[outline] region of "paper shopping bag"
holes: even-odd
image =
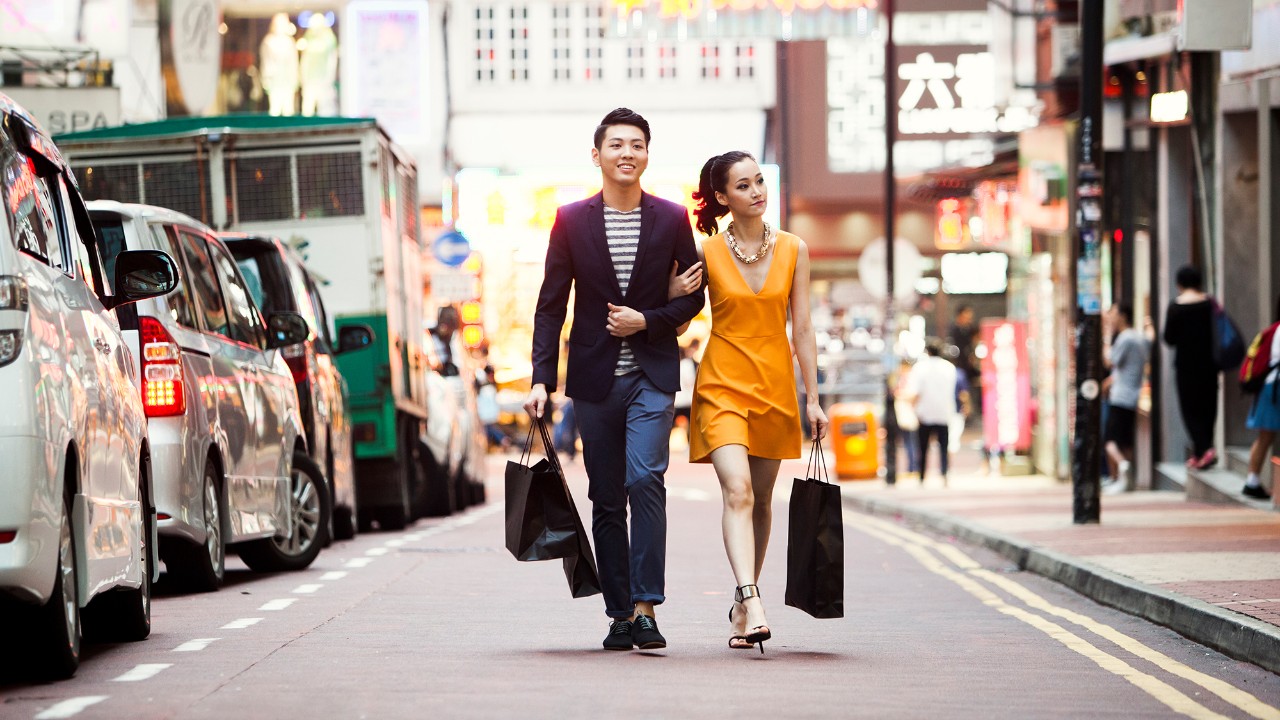
[[[816,618],[843,618],[844,560],[844,540],[840,486],[830,483],[820,443],[815,440],[810,456],[810,470],[807,477],[793,479],[789,510],[787,581],[784,603],[802,610]]]

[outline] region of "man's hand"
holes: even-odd
[[[647,323],[642,313],[628,307],[608,304],[609,311],[607,322],[607,328],[610,334],[616,337],[628,337],[647,328]]]
[[[548,399],[548,395],[544,384],[539,383],[533,385],[523,405],[524,408],[531,418],[536,419],[542,418],[546,404]]]

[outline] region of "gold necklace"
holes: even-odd
[[[764,258],[767,254],[771,245],[771,230],[768,223],[764,222],[764,228],[763,239],[760,247],[755,254],[748,256],[742,250],[733,232],[735,223],[731,222],[725,232],[727,243],[733,253],[739,260],[745,264],[753,264]]]

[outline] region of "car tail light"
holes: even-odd
[[[309,379],[309,364],[310,358],[306,343],[299,343],[282,348],[281,353],[291,371],[295,383],[303,383]]]
[[[171,515],[164,513],[157,513],[157,519],[162,521],[171,519]]]
[[[0,276],[0,310],[16,310],[25,312],[28,308],[28,291],[26,282],[23,278],[14,276]],[[18,329],[0,330],[0,367],[13,361],[21,350],[22,338],[22,330]]]
[[[14,541],[17,533],[16,530],[5,530],[0,532],[0,544],[5,544]]]
[[[185,412],[185,397],[180,348],[158,320],[152,317],[142,316],[140,320],[142,351],[143,402],[147,417],[159,417],[180,415]]]

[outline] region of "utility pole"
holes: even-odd
[[[1076,408],[1072,463],[1073,501],[1073,522],[1077,524],[1100,522],[1099,482],[1101,453],[1101,418],[1102,342],[1101,319],[1102,176],[1101,122],[1103,71],[1103,0],[1082,0],[1080,7],[1081,56],[1080,121],[1078,130],[1076,199],[1077,209],[1075,340]]]
[[[885,481],[889,486],[896,483],[896,470],[898,427],[894,403],[895,399],[892,377],[896,370],[894,313],[895,301],[895,235],[896,193],[894,151],[897,130],[896,53],[893,30],[893,0],[881,0],[881,7],[885,20],[886,34],[884,55],[885,115],[885,172],[884,177],[886,294],[882,335],[886,346],[883,425],[885,429]]]

